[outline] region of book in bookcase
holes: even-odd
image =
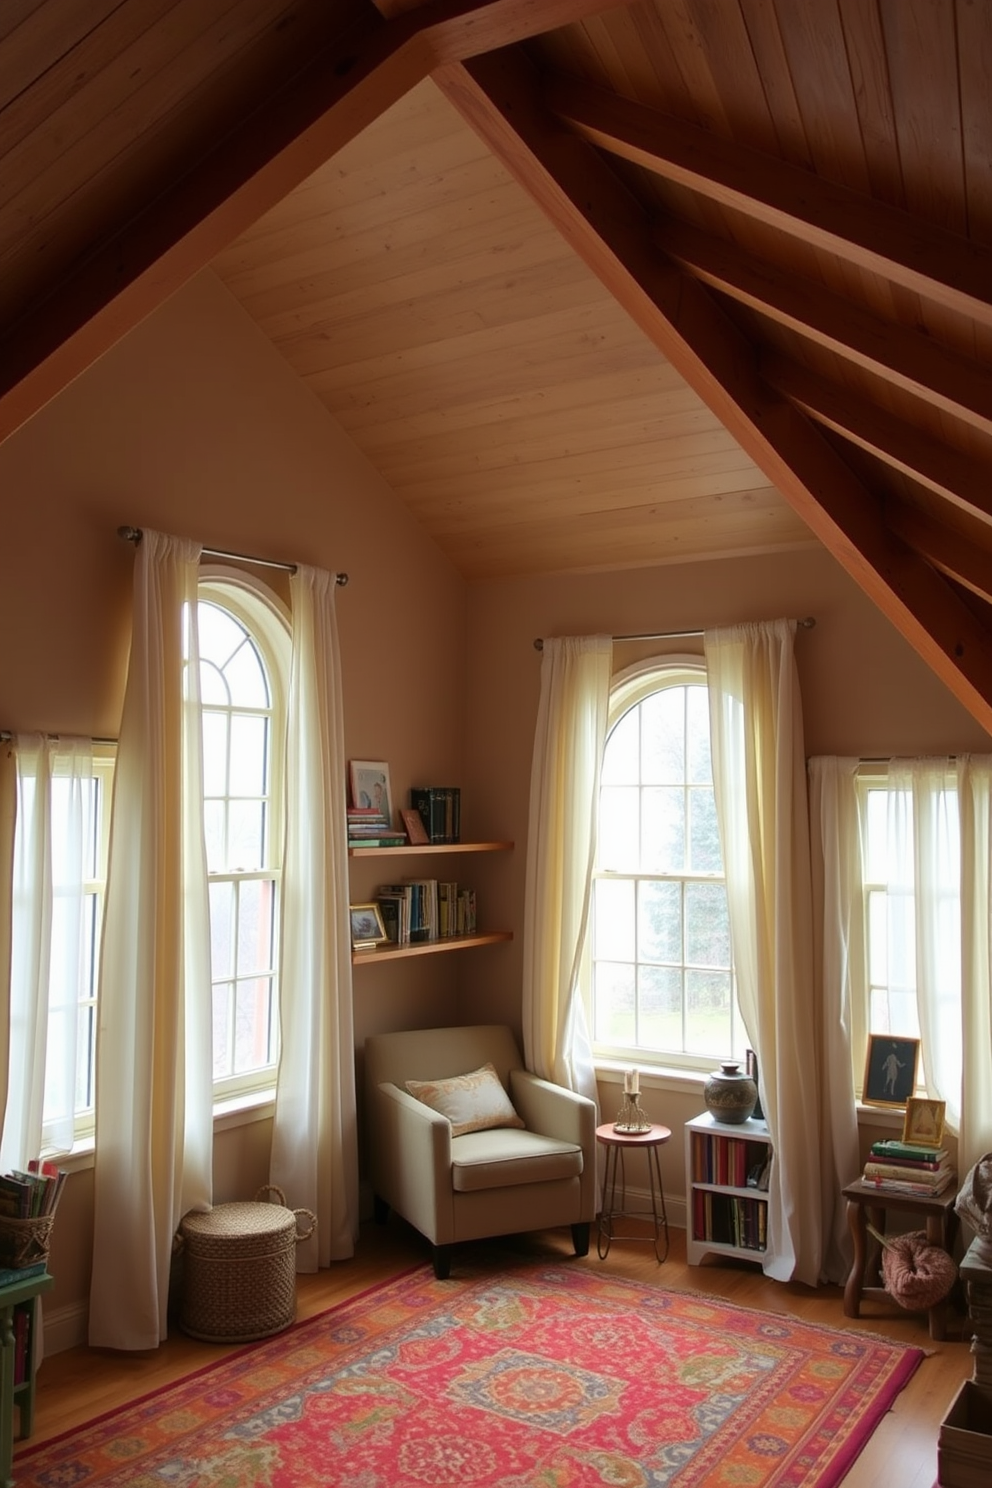
[[[708,1253],[759,1260],[767,1245],[768,1189],[772,1149],[766,1122],[753,1118],[741,1124],[723,1123],[707,1112],[685,1124],[685,1161],[687,1180],[687,1260],[690,1265],[699,1264]]]
[[[410,790],[411,807],[416,809],[422,821],[430,843],[456,843],[460,841],[460,788],[449,786],[414,786]]]
[[[432,879],[410,879],[399,883],[380,885],[375,894],[389,941],[401,945],[475,934],[477,929],[475,891],[449,881],[442,882]]]

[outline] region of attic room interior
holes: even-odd
[[[337,1052],[352,1090],[350,1201],[333,1223],[361,1238],[305,1265],[299,1287],[368,1285],[367,1245],[398,1267],[428,1258],[417,1234],[373,1225],[364,1074],[366,1040],[407,1030],[502,1024],[533,1053],[536,948],[554,930],[535,906],[535,752],[557,638],[607,638],[613,694],[661,663],[705,684],[718,634],[788,620],[798,759],[812,763],[805,866],[779,869],[802,934],[754,949],[753,976],[736,966],[747,1018],[725,1051],[696,1042],[690,1015],[673,1047],[586,1002],[599,1121],[613,1121],[633,1064],[649,1119],[672,1130],[658,1169],[677,1257],[693,1224],[683,1130],[702,1110],[707,1071],[756,1042],[776,1129],[783,1249],[780,1271],[732,1256],[683,1267],[681,1286],[732,1292],[776,1312],[823,1305],[819,1319],[840,1326],[850,1241],[843,1193],[876,1142],[901,1136],[904,1110],[863,1099],[869,1035],[893,1032],[921,1045],[917,1093],[946,1100],[948,1143],[959,1178],[992,1146],[992,1011],[978,920],[948,1021],[942,943],[916,928],[919,975],[934,960],[935,1003],[910,986],[913,1027],[876,1022],[887,975],[866,966],[840,1045],[804,1034],[853,992],[838,964],[822,846],[828,783],[859,779],[882,799],[898,762],[930,762],[975,809],[968,903],[988,887],[985,797],[969,782],[992,752],[992,10],[973,0],[32,0],[9,0],[0,20],[0,572],[9,621],[0,659],[0,731],[90,740],[104,758],[123,734],[141,548],[117,535],[122,526],[203,546],[203,583],[264,587],[284,615],[295,605],[292,566],[348,577],[334,592],[343,759],[386,762],[396,811],[426,781],[458,784],[462,842],[502,847],[438,860],[436,871],[471,883],[490,942],[445,955],[344,955],[351,1048]],[[118,1216],[102,1212],[90,1116],[54,1154],[69,1174],[52,1237],[43,1337],[49,1370],[86,1347],[99,1247]],[[860,1324],[934,1351],[846,1477],[847,1488],[898,1481],[931,1488],[940,1416],[971,1368],[966,1338],[931,1344],[926,1320],[866,1312]],[[212,1114],[209,1202],[242,1201],[273,1181],[273,1089]],[[0,806],[4,891],[0,954],[10,963],[16,820],[15,748],[3,748]],[[411,855],[393,869],[369,851],[347,858],[349,903],[373,902],[382,883],[428,870]],[[831,1130],[813,1247],[791,1201],[821,1133]],[[595,1254],[581,1264],[670,1280],[649,1251]],[[6,1071],[30,1061],[8,998]],[[810,959],[808,1003],[794,995],[796,943]],[[37,1137],[14,1159],[9,1123],[3,1170],[38,1155]],[[810,1083],[809,1123],[783,1119]],[[40,1372],[35,1429],[46,1434],[45,1372]],[[136,1390],[158,1378],[130,1360]]]

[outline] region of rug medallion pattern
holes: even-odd
[[[825,1329],[698,1296],[611,1278],[581,1267],[518,1265],[440,1282],[419,1270],[237,1353],[183,1381],[57,1440],[18,1452],[14,1471],[19,1488],[395,1488],[824,1488],[837,1483],[923,1355],[858,1332]]]

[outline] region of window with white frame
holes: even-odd
[[[273,1085],[278,1056],[278,935],[281,877],[283,748],[288,635],[276,607],[256,586],[214,578],[201,581],[198,613],[203,741],[204,816],[210,907],[214,1093],[217,1098],[231,1097]]]
[[[591,993],[594,1050],[600,1057],[705,1069],[721,1058],[742,1057],[747,1042],[736,1004],[727,900],[711,770],[707,681],[703,663],[653,660],[625,670],[614,682],[601,788],[597,856],[593,886]]]

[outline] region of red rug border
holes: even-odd
[[[256,1351],[271,1343],[276,1338],[284,1338],[295,1332],[301,1332],[317,1324],[330,1313],[372,1295],[396,1282],[428,1268],[417,1263],[381,1281],[373,1283],[305,1318],[299,1319],[277,1333],[245,1343],[231,1342],[224,1354],[181,1375],[169,1382],[153,1388],[59,1433],[19,1445],[15,1438],[15,1465],[79,1433],[103,1424],[126,1412],[144,1405],[177,1386],[207,1375],[229,1363],[232,1358]],[[126,1351],[105,1350],[101,1352],[119,1353],[122,1358],[126,1357]]]
[[[127,1412],[143,1406],[178,1386],[208,1375],[224,1367],[234,1357],[254,1352],[279,1339],[318,1325],[327,1316],[421,1272],[431,1273],[430,1263],[415,1263],[334,1303],[272,1335],[243,1344],[234,1344],[223,1355],[60,1433],[19,1446],[15,1441],[14,1467],[36,1455]],[[886,1335],[858,1328],[842,1329],[833,1325],[809,1321],[793,1314],[751,1307],[720,1296],[691,1288],[663,1287],[658,1289],[741,1313],[776,1316],[819,1334],[847,1334],[904,1351],[892,1376],[888,1394],[877,1401],[870,1415],[864,1417],[870,1424],[859,1444],[854,1441],[811,1488],[837,1488],[928,1353],[922,1346],[895,1341]],[[570,1270],[569,1257],[526,1258],[503,1254],[499,1260],[503,1270]],[[589,1275],[614,1283],[641,1289],[651,1283],[586,1269]],[[474,1283],[485,1279],[483,1266],[477,1262],[464,1278]]]

